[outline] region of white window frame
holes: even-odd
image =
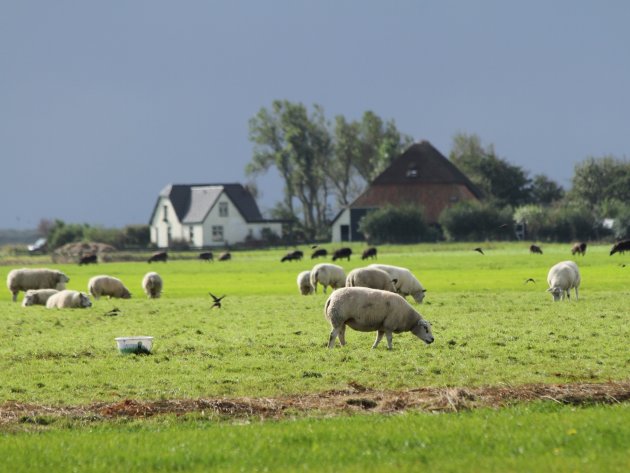
[[[229,206],[227,202],[219,202],[219,216],[222,217],[228,217],[229,215]]]
[[[213,225],[212,228],[212,240],[215,241],[224,241],[224,227],[221,225]]]

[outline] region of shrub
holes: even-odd
[[[374,244],[391,243],[414,243],[424,241],[435,241],[438,236],[437,232],[426,224],[422,210],[414,206],[397,207],[389,206],[368,213],[359,221],[358,230],[365,236],[367,240]]]
[[[472,202],[462,202],[443,211],[439,218],[440,223],[448,240],[457,241],[481,241],[491,239],[497,240],[514,239],[514,228],[511,209],[507,207],[500,208],[492,204]]]

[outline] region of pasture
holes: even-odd
[[[379,247],[378,262],[408,267],[428,289],[424,304],[413,304],[432,325],[435,342],[428,346],[408,333],[394,335],[392,352],[384,344],[371,351],[375,334],[347,331],[347,346],[325,349],[330,329],[322,314],[327,295],[300,296],[295,275],[323,260],[310,260],[308,250],[302,262],[279,262],[286,249],[236,252],[232,261],[210,263],[180,258],[165,263],[126,262],[85,266],[37,264],[62,270],[71,278],[67,288],[86,291],[88,278],[101,273],[121,278],[134,295],[131,300],[101,299],[85,310],[51,310],[40,307],[25,308],[11,302],[9,290],[0,290],[1,326],[0,361],[0,450],[9,439],[15,466],[29,458],[35,472],[37,460],[54,465],[62,445],[77,441],[76,462],[94,462],[93,471],[130,462],[130,455],[110,453],[113,463],[97,453],[82,455],[98,445],[134,444],[140,434],[155,458],[149,469],[165,470],[174,464],[184,471],[258,469],[375,470],[388,465],[409,472],[419,464],[447,471],[475,462],[479,469],[531,470],[530,460],[548,459],[557,471],[588,468],[583,462],[600,460],[594,452],[580,452],[578,436],[570,434],[573,449],[534,439],[523,443],[531,458],[525,463],[507,433],[524,428],[532,437],[585,431],[608,452],[608,471],[622,469],[630,428],[620,422],[613,432],[604,427],[614,419],[628,418],[627,405],[569,408],[550,396],[534,405],[508,401],[505,409],[466,411],[466,394],[453,404],[451,398],[437,410],[464,412],[435,415],[395,407],[400,394],[434,389],[445,393],[494,387],[523,388],[530,386],[624,383],[629,379],[630,256],[608,256],[609,246],[590,246],[585,257],[571,257],[568,245],[543,245],[544,255],[530,255],[524,243],[483,243],[485,256],[471,250],[478,244],[443,244]],[[577,262],[583,275],[579,301],[553,303],[546,289],[546,275],[550,265],[569,258]],[[104,415],[138,402],[174,406],[203,398],[212,401],[174,416],[168,414],[141,421],[126,416]],[[119,355],[113,338],[128,335],[154,335],[154,352],[149,356]],[[239,406],[287,402],[288,409],[267,417],[261,409],[232,416],[230,410],[213,409],[218,399]],[[148,270],[158,271],[165,281],[162,299],[147,300],[139,284]],[[352,450],[339,456],[322,453],[344,439],[360,435],[374,456]],[[162,453],[159,446],[172,440],[189,437],[190,461],[186,467],[186,454]],[[356,244],[351,261],[337,261],[346,271],[366,264],[359,257],[362,247]],[[342,406],[312,403],[313,398],[327,399],[338,392],[350,397]],[[212,309],[209,293],[225,297],[221,309]],[[206,445],[208,436],[227,438],[227,445]],[[1,279],[20,264],[0,266]],[[497,446],[486,450],[489,434]],[[300,399],[309,399],[309,409],[301,408]],[[272,449],[284,461],[263,452]],[[469,427],[479,438],[461,432]],[[589,422],[583,429],[569,426]],[[401,447],[408,438],[409,452]]]

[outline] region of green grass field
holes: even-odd
[[[428,290],[424,305],[415,305],[432,326],[436,342],[428,347],[409,333],[394,335],[394,350],[370,349],[375,334],[348,331],[346,347],[325,348],[330,329],[322,314],[327,295],[300,296],[295,275],[318,261],[279,262],[285,250],[235,252],[233,261],[209,263],[177,258],[165,264],[111,263],[92,266],[37,264],[62,270],[71,278],[68,288],[85,291],[89,277],[105,273],[121,278],[135,296],[129,300],[98,300],[87,310],[50,310],[11,303],[9,290],[1,291],[0,403],[22,403],[52,406],[78,406],[129,399],[146,400],[247,397],[260,398],[347,389],[350,384],[383,391],[430,387],[518,386],[533,383],[592,383],[629,380],[630,256],[608,256],[608,246],[590,246],[585,257],[572,258],[567,245],[544,245],[545,255],[529,255],[525,244],[484,243],[485,257],[471,250],[476,244],[445,244],[379,247],[379,262],[409,267]],[[86,471],[102,471],[131,462],[132,454],[115,446],[146,441],[148,470],[206,471],[214,466],[222,470],[325,470],[366,471],[389,465],[408,472],[424,465],[443,471],[460,471],[468,466],[477,471],[531,471],[537,461],[548,461],[553,471],[621,471],[627,469],[629,427],[606,429],[610,421],[628,417],[627,407],[550,408],[540,405],[452,414],[365,415],[326,419],[299,416],[296,421],[256,422],[244,426],[213,417],[211,421],[192,416],[137,422],[53,422],[0,425],[0,449],[8,447],[14,471],[37,471],[38,462],[62,472],[70,457]],[[579,301],[553,303],[545,288],[548,267],[566,258],[578,261],[582,276]],[[113,338],[130,335],[154,335],[154,352],[148,356],[120,355]],[[148,270],[157,270],[166,282],[162,299],[146,300],[139,284]],[[573,420],[593,425],[580,430],[601,446],[580,451],[575,434],[566,445],[561,443]],[[355,446],[334,456],[335,443],[359,436],[369,447],[359,452]],[[520,453],[497,425],[509,432],[522,430],[528,456]],[[401,448],[410,432],[426,434],[425,447]],[[171,444],[190,437],[181,451],[163,452],[160,444]],[[226,296],[222,309],[212,309],[209,293]],[[340,263],[347,271],[366,264],[356,257]],[[21,264],[0,266],[0,278]],[[76,444],[70,456],[62,454],[64,446]],[[120,309],[119,316],[106,315],[114,307]],[[606,451],[606,468],[596,469],[601,462]],[[365,439],[365,431],[381,433]],[[489,449],[489,434],[497,446]],[[314,432],[315,441],[303,432]],[[218,436],[224,443],[209,441]]]

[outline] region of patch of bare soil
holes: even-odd
[[[401,391],[376,391],[351,382],[348,389],[320,393],[269,398],[218,398],[147,401],[127,399],[116,403],[99,403],[83,406],[50,406],[20,403],[9,401],[0,405],[0,426],[19,423],[48,423],[46,419],[63,418],[78,420],[105,420],[123,417],[128,418],[146,418],[158,415],[202,412],[228,418],[280,419],[297,415],[331,415],[356,412],[393,413],[408,410],[435,412],[453,412],[484,407],[500,408],[518,403],[544,400],[573,405],[622,403],[630,400],[630,381],[624,382],[553,384],[542,384],[515,386],[498,386],[471,388],[420,388]]]

